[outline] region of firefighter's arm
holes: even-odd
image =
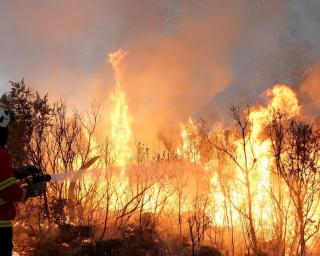
[[[17,179],[22,180],[28,177],[28,176],[32,176],[40,173],[40,170],[34,166],[30,165],[26,166],[23,166],[19,168],[15,168],[13,169],[14,173],[14,175]]]
[[[16,179],[13,174],[12,166],[10,157],[5,154],[2,154],[0,158],[0,197],[2,200],[14,202],[23,201],[27,193],[27,191],[16,184]]]
[[[21,188],[20,186],[16,184],[16,178],[14,177],[11,160],[9,155],[3,152],[0,156],[0,197],[2,200],[16,202],[25,200],[26,194],[27,196],[27,191],[25,188]]]
[[[14,170],[14,176],[18,179],[16,183],[24,189],[27,189],[27,194],[26,199],[30,197],[33,197],[42,195],[44,191],[44,181],[48,181],[48,177],[52,178],[48,175],[39,175],[41,172],[37,167],[30,165],[26,166],[25,166],[15,169]]]
[[[11,181],[8,182],[9,185],[2,189],[0,187],[0,198],[4,200],[5,201],[19,202],[23,202],[27,200],[28,198],[42,195],[43,191],[43,184],[37,183],[30,185],[22,184],[24,185],[19,185],[19,183],[11,183]]]
[[[4,201],[19,202],[25,201],[27,197],[28,192],[28,188],[26,187],[21,187],[15,183],[15,179],[10,180],[8,179],[6,184],[4,185],[0,185],[0,198],[4,200]]]
[[[28,185],[24,182],[19,181],[17,182],[15,177],[15,173],[12,167],[11,157],[6,153],[1,153],[0,156],[0,197],[2,200],[14,202],[24,202],[27,198],[41,195],[43,192],[43,184],[39,184],[39,183]],[[27,173],[31,172],[31,173],[35,171],[35,167],[26,167]]]

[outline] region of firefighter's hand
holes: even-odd
[[[31,197],[35,197],[43,195],[44,191],[44,183],[42,182],[38,182],[40,183],[35,183],[27,186],[25,187],[26,191],[26,196],[24,202],[27,198]]]
[[[23,179],[29,176],[31,176],[35,174],[40,173],[40,171],[37,167],[30,165],[28,166],[24,166],[17,169],[15,169],[15,177],[18,179]]]

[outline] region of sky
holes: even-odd
[[[109,96],[115,86],[113,70],[107,59],[108,54],[122,48],[128,52],[123,87],[126,93],[129,107],[137,132],[148,124],[151,136],[156,136],[160,129],[169,129],[173,122],[178,124],[190,116],[215,120],[223,118],[232,104],[259,101],[261,95],[265,89],[277,83],[289,84],[296,91],[310,113],[315,113],[319,110],[320,104],[317,94],[320,90],[320,69],[318,65],[320,56],[320,1],[316,0],[267,0],[236,0],[230,1],[200,0],[29,0],[0,0],[0,94],[9,89],[9,81],[20,81],[23,77],[27,85],[43,93],[48,93],[50,100],[54,101],[60,98],[80,108],[86,108],[94,100],[100,101],[106,114],[110,108]]]

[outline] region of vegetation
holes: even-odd
[[[184,127],[181,139],[177,140],[162,135],[164,147],[163,152],[153,152],[145,144],[137,143],[133,158],[124,166],[116,166],[112,145],[107,137],[98,141],[96,131],[101,119],[98,105],[93,104],[89,112],[84,115],[75,110],[70,110],[64,102],[49,103],[48,98],[32,90],[23,81],[11,84],[11,90],[0,99],[16,113],[16,121],[11,130],[9,147],[15,166],[31,164],[50,174],[74,172],[94,156],[100,156],[93,169],[73,180],[55,181],[48,183],[43,196],[31,199],[19,206],[15,242],[16,250],[27,255],[218,255],[317,255],[320,221],[319,211],[320,187],[319,157],[320,141],[320,126],[318,121],[305,120],[280,108],[258,109],[248,105],[244,110],[234,106],[230,111],[234,121],[227,126],[208,130],[204,121],[195,122],[191,121]]]

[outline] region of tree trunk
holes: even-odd
[[[254,255],[258,255],[258,247],[256,235],[254,224],[252,209],[252,197],[251,192],[250,183],[248,175],[248,171],[246,174],[246,182],[248,197],[248,202],[249,220],[249,224],[250,238],[251,238]]]
[[[178,205],[179,209],[178,210],[178,217],[179,233],[179,246],[183,245],[182,244],[182,212],[181,214],[182,208],[181,195],[179,192],[179,196],[178,201],[179,199]]]
[[[298,211],[299,231],[300,243],[300,256],[306,256],[306,252],[305,235],[304,221],[303,214],[303,203],[301,202],[301,198],[299,194],[298,198],[297,207],[298,207],[297,211]]]

